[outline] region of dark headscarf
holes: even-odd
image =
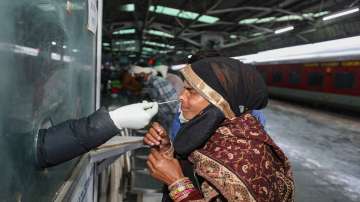
[[[267,104],[268,100],[268,94],[266,85],[263,79],[254,66],[245,64],[235,59],[223,57],[215,57],[213,58],[208,58],[197,61],[191,65],[192,70],[209,86],[223,97],[229,104],[236,116],[240,116],[245,111],[264,108]]]

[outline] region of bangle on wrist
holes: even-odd
[[[164,153],[165,157],[173,159],[171,158],[173,158],[174,150],[173,144],[170,142],[170,144],[171,144],[169,149],[162,153],[163,155]]]
[[[186,177],[182,178],[181,178],[170,185],[168,187],[170,194],[169,194],[173,201],[178,202],[186,198],[191,192],[195,191],[195,188],[190,179]]]

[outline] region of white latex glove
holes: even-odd
[[[157,102],[148,102],[144,101],[141,103],[139,103],[127,105],[119,108],[113,111],[109,112],[110,116],[114,123],[119,129],[123,128],[138,129],[144,128],[150,121],[153,116],[157,114],[158,110],[158,106]]]

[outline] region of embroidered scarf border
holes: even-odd
[[[181,72],[185,78],[193,88],[197,90],[202,96],[210,102],[217,107],[222,110],[226,118],[231,119],[235,118],[235,114],[234,113],[231,109],[229,103],[217,92],[209,86],[192,70],[191,65],[186,65],[181,71]]]
[[[194,151],[191,155],[190,160],[195,163],[195,171],[216,187],[229,202],[256,202],[256,201],[249,191],[244,183],[232,172],[214,160],[204,155],[198,151]]]

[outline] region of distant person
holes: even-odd
[[[154,68],[160,73],[162,77],[168,80],[174,88],[175,89],[178,96],[180,95],[182,90],[183,90],[184,84],[181,78],[175,74],[169,72],[168,66],[164,65],[159,65]]]
[[[56,125],[49,128],[40,130],[37,142],[37,160],[38,166],[43,168],[53,166],[72,159],[104,143],[112,137],[119,133],[119,129],[125,128],[136,129],[140,129],[146,126],[158,111],[158,106],[156,102],[144,102],[123,106],[109,112],[104,108],[101,108],[87,117],[76,120],[69,120]]]
[[[174,141],[171,143],[165,130],[155,122],[144,137],[144,143],[153,146],[147,162],[149,173],[156,179],[166,184],[163,196],[162,202],[181,201],[227,201],[236,202],[240,201],[253,202],[294,202],[294,183],[291,169],[288,159],[263,128],[257,119],[251,114],[251,110],[264,108],[268,102],[268,94],[266,85],[260,74],[252,67],[234,59],[223,57],[215,57],[202,59],[187,66],[181,72],[185,79],[185,88],[180,96],[181,112],[184,122]]]
[[[156,76],[157,72],[154,68],[135,66],[135,65],[131,67],[130,72],[135,78],[135,79],[143,84],[143,88],[142,93],[147,94],[152,101],[161,102],[175,101],[171,102],[162,104],[159,108],[159,112],[157,117],[158,119],[166,129],[169,132],[172,123],[177,111],[178,97],[174,88],[170,83],[170,82],[163,78],[158,76]]]
[[[123,90],[128,90],[126,91],[130,92],[135,95],[139,95],[141,93],[142,87],[140,82],[136,81],[136,80],[128,71],[124,71],[122,75],[121,76],[121,80],[123,83]]]

